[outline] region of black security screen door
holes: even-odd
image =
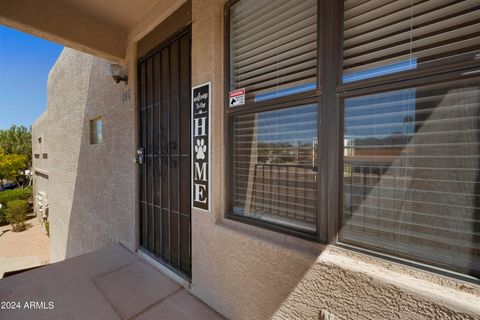
[[[165,44],[158,51],[139,61],[138,67],[139,109],[139,150],[143,150],[144,160],[140,167],[139,191],[140,203],[140,245],[143,250],[165,263],[181,275],[189,277],[191,273],[191,205],[190,201],[191,165],[191,140],[190,130],[191,110],[190,106],[191,78],[190,58],[191,54],[191,34],[189,30]]]

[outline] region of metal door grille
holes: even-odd
[[[139,114],[139,146],[144,148],[145,160],[140,169],[140,247],[182,275],[189,277],[191,273],[191,224],[190,181],[191,177],[190,132],[191,58],[191,35],[189,31],[183,33],[163,46],[157,51],[138,62]]]

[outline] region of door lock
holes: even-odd
[[[144,147],[140,147],[137,151],[137,154],[135,158],[135,163],[141,164],[140,165],[144,163]]]

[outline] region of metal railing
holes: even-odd
[[[251,201],[250,211],[256,214],[265,215],[281,218],[288,220],[302,221],[310,224],[316,222],[316,212],[317,170],[316,166],[300,164],[271,164],[257,163],[254,168],[253,195]]]

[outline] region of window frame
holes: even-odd
[[[370,248],[340,241],[339,234],[342,226],[343,212],[343,170],[344,164],[343,160],[344,144],[344,107],[343,103],[344,99],[395,90],[427,86],[434,86],[446,83],[476,78],[480,78],[480,74],[478,70],[480,66],[480,56],[475,60],[471,61],[453,62],[452,58],[447,58],[444,65],[429,65],[419,69],[413,69],[347,83],[342,83],[343,73],[343,7],[344,1],[338,1],[338,6],[340,10],[337,22],[337,26],[340,30],[338,45],[339,55],[339,61],[335,79],[336,83],[335,93],[337,97],[336,106],[339,116],[339,140],[337,152],[331,152],[339,155],[338,162],[338,174],[335,186],[330,186],[338,191],[337,199],[329,199],[337,202],[337,209],[335,218],[330,212],[329,218],[336,220],[335,235],[328,234],[332,240],[330,244],[357,252],[421,270],[480,285],[480,278],[451,270],[402,256],[399,252],[395,254],[375,248]],[[476,71],[476,73],[464,75],[470,71]],[[330,233],[333,230],[329,228]]]
[[[480,279],[471,276],[388,253],[343,243],[339,239],[339,232],[341,227],[343,211],[343,186],[344,118],[343,99],[356,96],[402,88],[436,84],[463,79],[461,73],[480,68],[480,56],[477,60],[457,62],[447,58],[445,65],[428,65],[419,69],[414,69],[346,83],[342,83],[343,73],[343,21],[344,1],[330,0],[317,0],[317,53],[317,89],[311,91],[280,97],[265,101],[247,103],[243,106],[229,107],[228,94],[230,87],[230,7],[241,0],[229,0],[224,7],[224,106],[223,110],[224,124],[224,160],[226,171],[225,218],[255,226],[299,237],[308,240],[336,246],[410,267],[464,281],[480,284]],[[317,233],[313,236],[259,220],[233,214],[233,180],[232,165],[233,155],[231,148],[233,142],[232,121],[236,115],[273,110],[301,104],[316,99],[318,104],[317,159],[317,175],[322,178],[317,179]],[[478,73],[471,77],[479,77]]]
[[[323,3],[321,0],[317,0],[317,35],[319,39],[317,39],[317,54],[316,89],[294,94],[282,96],[277,98],[255,102],[248,102],[241,106],[233,107],[229,107],[229,102],[228,93],[230,90],[230,44],[230,17],[231,7],[235,4],[243,0],[228,0],[224,7],[224,74],[225,78],[224,85],[224,90],[225,94],[224,99],[224,108],[226,113],[234,113],[236,109],[255,108],[272,105],[276,102],[279,103],[287,102],[291,100],[306,98],[316,95],[321,95],[321,88],[320,75],[322,56],[322,45],[320,39],[320,36],[322,31],[321,20],[320,18],[323,12],[321,5]]]
[[[320,68],[321,70],[322,50],[321,41],[317,39],[317,54],[316,89],[294,94],[282,96],[280,97],[267,100],[263,100],[258,102],[246,102],[244,105],[235,107],[229,107],[229,102],[228,93],[230,90],[230,66],[231,68],[230,59],[230,16],[231,6],[243,0],[230,0],[225,4],[224,9],[224,74],[225,78],[224,85],[224,92],[226,93],[224,97],[224,110],[226,114],[236,113],[238,109],[247,109],[258,110],[263,107],[268,107],[277,103],[279,104],[288,102],[292,100],[297,100],[314,96],[321,96]],[[317,35],[321,35],[322,27],[320,23],[320,18],[322,13],[321,6],[322,1],[317,0]]]
[[[454,57],[445,58],[445,63],[435,63],[429,62],[424,66],[418,69],[413,69],[392,73],[370,78],[344,83],[342,82],[343,74],[343,27],[344,19],[343,15],[344,5],[344,1],[338,1],[338,5],[340,8],[340,14],[338,17],[337,26],[340,30],[339,54],[340,54],[339,64],[337,72],[337,78],[338,84],[337,89],[337,93],[348,92],[354,90],[363,89],[369,87],[380,86],[388,84],[393,84],[406,81],[438,74],[442,74],[453,71],[478,67],[480,62],[480,53],[476,55],[477,58],[473,61],[455,61]]]
[[[308,233],[299,229],[283,227],[283,226],[253,218],[236,214],[233,213],[234,194],[233,189],[233,155],[232,149],[233,143],[233,121],[236,116],[260,112],[277,110],[310,104],[317,104],[318,111],[317,122],[319,117],[321,100],[319,96],[314,96],[299,100],[289,101],[278,104],[272,104],[268,106],[264,106],[252,112],[248,110],[241,112],[237,112],[226,115],[225,121],[225,135],[227,142],[225,145],[225,154],[228,174],[226,175],[227,183],[227,193],[226,206],[227,210],[225,216],[230,219],[239,221],[256,226],[265,228],[292,235],[309,240],[316,241],[321,241],[322,230],[323,226],[320,225],[319,213],[320,207],[317,201],[317,220],[315,233]],[[317,200],[320,195],[320,190],[319,185],[321,179],[317,179]],[[319,148],[317,143],[317,175],[319,171],[318,152]],[[317,142],[319,138],[318,124],[317,126]]]
[[[421,258],[416,260],[401,253],[396,253],[376,247],[364,245],[357,243],[347,241],[343,242],[340,238],[340,230],[342,226],[343,216],[343,169],[344,161],[343,156],[341,156],[339,184],[338,188],[339,196],[338,227],[336,235],[335,245],[351,250],[413,267],[458,279],[479,284],[480,284],[480,279],[470,275],[461,273],[434,265],[433,263],[429,264],[427,258],[422,263]],[[369,95],[413,88],[429,87],[436,88],[448,83],[453,83],[461,81],[475,82],[476,81],[480,82],[480,72],[469,74],[464,74],[471,70],[467,68],[468,69],[451,71],[440,74],[434,74],[415,79],[403,80],[393,83],[389,83],[373,87],[361,88],[357,90],[339,93],[339,107],[343,112],[345,99],[365,96]],[[343,139],[344,119],[342,114],[341,122],[342,138],[341,140],[340,151],[342,155],[344,150]]]
[[[321,115],[322,94],[320,74],[322,67],[322,44],[321,37],[318,36],[317,45],[316,89],[257,102],[247,102],[243,106],[231,107],[229,105],[228,93],[230,89],[230,14],[232,5],[243,0],[229,0],[224,7],[224,73],[225,77],[224,86],[224,143],[226,171],[226,191],[225,195],[226,211],[224,216],[229,219],[287,234],[293,235],[307,240],[321,242],[326,242],[326,224],[322,221],[320,211],[321,210],[320,201],[317,201],[317,216],[316,231],[314,234],[305,232],[298,229],[285,227],[250,217],[242,216],[233,213],[233,155],[232,151],[233,139],[233,133],[232,124],[235,117],[240,115],[251,114],[259,112],[277,110],[307,104],[317,104],[318,112],[317,123],[320,123]],[[323,29],[322,21],[323,7],[323,2],[317,0],[317,35],[320,35]],[[320,131],[317,124],[317,175],[320,171]],[[319,200],[321,194],[320,187],[321,189],[320,181],[323,179],[317,179],[317,197]]]

